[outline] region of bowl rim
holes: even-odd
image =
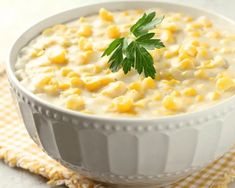
[[[184,119],[192,119],[197,116],[201,114],[208,114],[213,113],[217,110],[218,111],[222,109],[227,105],[231,105],[231,101],[235,102],[235,95],[216,103],[203,109],[191,112],[187,112],[168,116],[150,117],[142,117],[134,116],[136,117],[117,116],[109,117],[109,116],[93,114],[92,115],[70,110],[58,105],[52,104],[44,100],[37,96],[22,85],[16,77],[14,72],[11,58],[17,43],[19,43],[19,40],[25,36],[27,32],[28,32],[32,29],[40,24],[42,24],[53,17],[58,17],[58,16],[75,10],[82,9],[99,5],[105,5],[121,3],[152,3],[159,4],[163,4],[171,6],[177,6],[186,9],[192,9],[195,11],[205,13],[220,19],[235,26],[235,21],[216,12],[192,5],[187,5],[183,3],[170,2],[166,1],[158,0],[116,0],[112,1],[104,0],[105,1],[89,4],[81,5],[74,8],[63,11],[57,13],[42,19],[28,28],[22,33],[16,39],[11,46],[7,57],[8,57],[6,64],[6,70],[9,81],[13,83],[25,95],[40,104],[56,111],[67,114],[73,116],[91,120],[108,121],[114,122],[131,123],[145,122],[148,123],[158,121],[172,121],[172,122]],[[29,39],[27,42],[31,41],[33,39]],[[33,36],[36,37],[37,35]],[[115,8],[112,9],[115,10]]]

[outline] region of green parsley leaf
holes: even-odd
[[[133,41],[128,41],[127,38],[119,38],[114,40],[103,53],[101,57],[106,56],[112,55],[111,56],[108,62],[110,64],[110,68],[113,72],[117,72],[121,67],[126,75],[132,68],[136,70],[141,75],[143,72],[145,77],[150,77],[154,79],[156,72],[153,59],[151,55],[147,50],[153,50],[156,48],[161,48],[165,47],[161,40],[153,38],[155,34],[153,33],[149,33],[149,30],[153,29],[157,25],[161,23],[164,17],[155,18],[156,14],[154,12],[147,14],[146,13],[130,28],[130,32],[136,37]]]
[[[163,21],[164,17],[164,16],[157,18],[155,18],[156,14],[157,13],[153,12],[151,13],[147,15],[146,14],[146,13],[136,22],[137,23],[133,25],[130,30],[135,36],[136,37],[138,37],[144,34],[148,33],[148,31],[155,28],[155,26],[159,24]]]

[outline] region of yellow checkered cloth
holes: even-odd
[[[105,186],[87,179],[66,168],[56,161],[52,159],[39,148],[31,139],[28,135],[25,128],[19,120],[16,110],[15,105],[13,104],[9,90],[9,86],[5,74],[0,75],[0,141],[0,159],[3,159],[8,165],[13,167],[16,166],[24,169],[36,174],[43,176],[49,180],[48,183],[52,185],[61,185],[63,184],[70,188],[92,188],[105,187]],[[173,185],[166,187],[169,188],[206,188],[210,187],[215,188],[226,188],[229,183],[235,178],[235,148],[219,159],[202,170]]]

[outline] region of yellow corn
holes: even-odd
[[[178,67],[183,70],[188,69],[190,69],[194,67],[194,63],[192,59],[190,58],[185,58],[187,59],[183,59],[183,60],[179,62],[179,66]]]
[[[83,25],[81,28],[80,32],[79,30],[79,35],[85,37],[90,37],[92,35],[93,31],[92,30],[92,26],[88,25]]]
[[[87,81],[84,83],[87,90],[91,91],[92,92],[96,91],[109,84],[110,82],[115,81],[111,78],[107,77],[102,77],[104,78],[101,78],[93,80]]]
[[[190,33],[189,31],[189,36],[193,37],[197,37],[196,38],[201,36],[201,32],[199,31],[191,31]]]
[[[37,89],[43,89],[43,87],[49,83],[51,81],[52,77],[50,76],[46,76],[44,77],[38,81],[35,85]]]
[[[148,77],[146,78],[144,78],[143,83],[143,87],[147,89],[154,89],[156,87],[156,83],[155,82],[152,78]]]
[[[186,96],[196,96],[197,94],[197,93],[196,89],[192,88],[187,88],[183,90],[183,94]]]
[[[166,109],[171,110],[177,110],[178,108],[178,107],[174,99],[174,97],[167,95],[169,96],[164,97],[163,101],[162,102],[163,105]]]
[[[208,52],[207,48],[203,47],[199,47],[197,51],[198,51],[197,56],[200,58],[207,58],[208,56]]]
[[[235,87],[235,82],[230,78],[225,76],[220,78],[219,78],[216,83],[217,90],[218,89],[223,90],[225,91],[233,87]]]
[[[156,92],[154,95],[154,99],[158,101],[160,101],[162,98],[162,94],[160,92]]]
[[[67,54],[66,50],[61,47],[57,47],[59,48],[55,48],[52,50],[51,51],[48,56],[49,60],[53,63],[58,64],[64,64],[68,63]]]
[[[127,88],[126,89],[126,85],[125,83],[121,81],[117,81],[117,82],[112,83],[104,89],[101,93],[106,96],[111,97],[113,98],[121,95],[126,92]]]
[[[172,92],[171,91],[171,95],[177,97],[181,96],[181,93],[178,91],[176,90]]]
[[[45,85],[44,90],[45,92],[51,95],[55,95],[58,94],[59,89],[58,84],[51,84],[49,85]]]
[[[80,75],[74,71],[70,71],[66,76],[70,78],[75,77],[80,77]]]
[[[200,44],[201,43],[197,40],[193,40],[189,43],[191,43],[191,45],[195,46],[199,46]]]
[[[59,89],[64,90],[68,89],[70,86],[70,84],[66,83],[60,83],[59,85]]]
[[[163,25],[163,29],[164,28],[170,31],[171,32],[175,32],[180,30],[180,28],[177,24],[173,23],[171,23]]]
[[[73,96],[69,96],[66,102],[66,108],[73,110],[81,110],[85,108],[85,103],[83,99],[79,96],[75,95],[71,95]]]
[[[82,86],[83,85],[83,81],[78,77],[74,77],[70,79],[72,80],[70,82],[72,86]]]
[[[42,56],[43,55],[45,51],[43,50],[34,50],[31,54],[31,55],[32,58],[36,58]]]
[[[198,78],[202,79],[207,77],[207,76],[204,69],[200,69],[196,71],[195,70],[194,75],[197,79]]]
[[[214,68],[216,66],[213,62],[212,60],[205,60],[207,61],[203,61],[201,64],[201,68],[209,68],[207,69]]]
[[[180,60],[191,58],[186,51],[181,51],[179,54],[178,59],[179,57],[179,61]]]
[[[123,95],[122,97],[118,97],[116,100],[116,108],[117,112],[124,113],[132,113],[134,109],[134,104],[132,99],[124,97]]]
[[[119,38],[120,36],[120,31],[118,27],[119,26],[113,25],[112,25],[108,27],[107,33],[109,38]]]
[[[209,93],[209,98],[212,100],[218,100],[221,96],[219,93],[215,91],[216,92]]]
[[[99,12],[99,16],[102,20],[112,22],[114,19],[112,13],[103,8],[101,8]]]
[[[81,64],[87,64],[91,58],[91,56],[93,53],[93,51],[89,50],[87,51],[86,51],[81,54],[80,55],[79,57],[81,58],[79,60]]]
[[[167,58],[171,58],[178,55],[179,46],[173,46],[172,48],[164,52],[164,57]]]
[[[193,18],[188,16],[186,17],[185,18],[184,16],[183,21],[188,22],[192,22],[193,20]]]
[[[214,32],[209,32],[207,36],[210,38],[218,39],[221,38],[221,34],[217,31],[212,31]]]
[[[61,67],[61,75],[63,76],[67,76],[69,72],[71,72],[73,70],[67,67],[63,67],[62,69]]]
[[[196,97],[196,101],[199,102],[203,101],[204,99],[205,98],[201,95],[197,95]]]
[[[78,45],[80,49],[80,50],[84,51],[93,50],[93,48],[92,44],[88,41],[89,40],[84,37],[81,37],[78,41]]]
[[[183,46],[179,49],[179,53],[182,54],[186,53],[187,54],[192,57],[195,57],[197,54],[197,50],[195,46],[191,45],[186,45],[188,46]]]
[[[133,89],[137,91],[141,91],[142,87],[140,82],[131,82],[133,83],[129,84],[128,88],[131,89]]]
[[[212,27],[213,24],[212,23],[210,20],[204,17],[202,18],[200,18],[199,21],[204,27],[209,27],[207,28]]]
[[[168,30],[164,30],[161,34],[161,40],[163,40],[165,42],[170,43],[174,43],[175,41],[174,37],[172,32]]]

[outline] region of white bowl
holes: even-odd
[[[67,110],[44,101],[39,98],[20,85],[14,74],[14,66],[19,50],[44,29],[55,24],[69,21],[75,19],[80,16],[86,16],[97,12],[99,8],[104,7],[110,10],[116,10],[157,7],[165,10],[181,12],[194,16],[199,16],[204,15],[216,20],[217,23],[225,24],[228,27],[234,27],[234,22],[218,15],[199,9],[176,4],[152,1],[129,1],[107,2],[81,7],[61,13],[46,19],[35,25],[26,31],[15,43],[11,50],[7,67],[8,76],[27,130],[34,141],[44,148],[49,155],[66,166],[73,169],[81,174],[100,181],[116,184],[140,186],[147,184],[165,185],[176,181],[204,167],[209,163],[220,157],[232,147],[235,142],[235,97],[229,99],[202,111],[167,117],[147,119],[121,118],[103,117],[87,115]]]

